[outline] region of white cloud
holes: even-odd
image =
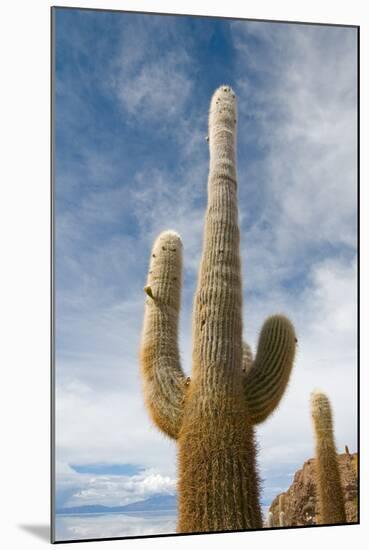
[[[240,119],[244,123],[240,131],[240,143],[249,144],[256,136],[259,145],[265,153],[262,161],[250,175],[264,189],[262,218],[273,226],[275,253],[295,252],[295,244],[321,245],[325,242],[356,246],[356,166],[357,152],[356,83],[356,38],[354,29],[325,29],[286,25],[276,26],[260,23],[245,25],[236,22],[233,27],[235,34],[235,44],[238,50]],[[249,45],[251,35],[264,39],[264,47],[254,49]],[[245,170],[244,181],[248,181],[248,164],[241,159],[240,175]],[[257,84],[258,78],[262,78],[262,84]],[[253,126],[248,120],[257,120]]]
[[[76,380],[59,385],[56,395],[56,423],[57,459],[63,462],[81,464],[102,463],[124,463],[135,464],[146,468],[153,468],[163,475],[173,475],[175,471],[175,444],[160,433],[152,424],[144,407],[138,375],[128,373],[127,384],[120,383],[115,391],[110,387],[104,390],[97,383],[93,389]]]
[[[132,476],[118,475],[93,475],[86,473],[78,473],[71,468],[67,463],[58,461],[56,466],[58,490],[63,491],[68,495],[62,505],[63,507],[78,506],[97,504],[108,506],[123,506],[138,501],[145,500],[153,495],[162,494],[175,494],[176,484],[176,480],[168,476],[164,476],[158,473],[154,470],[146,470]]]
[[[109,83],[116,94],[126,114],[133,116],[136,125],[138,120],[145,121],[153,121],[163,125],[168,121],[178,116],[190,94],[192,86],[192,81],[188,74],[191,69],[191,60],[184,47],[180,48],[177,43],[175,52],[168,49],[166,40],[170,39],[170,31],[163,25],[157,25],[153,19],[148,29],[145,25],[144,19],[142,19],[132,26],[127,25],[122,33],[120,55],[111,61],[111,77]]]
[[[191,83],[184,73],[182,68],[186,61],[185,56],[181,59],[168,53],[162,59],[160,64],[154,62],[143,67],[139,74],[134,77],[129,77],[124,73],[118,78],[115,84],[118,96],[120,100],[129,113],[137,115],[144,118],[157,119],[163,116],[171,117],[177,113],[187,99],[191,89]]]

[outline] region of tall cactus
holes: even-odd
[[[323,392],[314,392],[311,397],[311,411],[315,434],[316,456],[316,477],[319,508],[319,523],[324,524],[340,524],[346,522],[346,518],[343,493],[341,482],[338,462],[333,430],[333,424],[331,408],[328,397]]]
[[[208,204],[206,216],[202,259],[194,304],[193,327],[193,363],[191,379],[185,377],[180,365],[177,336],[182,266],[182,244],[179,236],[170,230],[160,234],[154,244],[145,291],[147,295],[141,349],[141,370],[146,405],[153,420],[163,432],[178,442],[178,485],[179,507],[178,532],[203,532],[257,528],[262,527],[254,432],[254,425],[266,419],[278,405],[287,384],[294,359],[296,340],[293,326],[287,318],[279,314],[266,320],[261,332],[256,359],[252,360],[251,350],[242,344],[242,285],[239,249],[236,167],[236,97],[230,87],[222,86],[215,91],[210,104],[209,127],[210,166],[208,184]]]

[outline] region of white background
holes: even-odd
[[[0,270],[1,351],[0,402],[1,410],[0,545],[8,549],[38,548],[47,546],[49,520],[50,366],[50,126],[50,2],[45,0],[3,2],[0,20],[1,113],[0,124],[1,131]],[[361,526],[218,535],[133,540],[87,543],[96,548],[118,545],[128,549],[138,548],[205,547],[282,546],[286,548],[309,548],[313,545],[334,544],[335,548],[360,547],[365,535],[369,536],[368,471],[368,419],[369,415],[368,336],[368,263],[368,97],[368,42],[369,20],[365,11],[365,2],[354,0],[349,2],[266,0],[247,2],[228,1],[224,4],[201,0],[178,0],[174,3],[162,0],[110,1],[87,0],[74,3],[60,0],[58,5],[217,15],[286,20],[354,24],[361,26],[361,66],[361,332],[362,336],[361,357]]]

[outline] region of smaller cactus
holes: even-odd
[[[283,492],[279,497],[279,526],[281,527],[285,527],[285,495]]]
[[[345,446],[345,453],[349,455],[350,455],[349,448],[346,444]]]
[[[341,482],[336,450],[334,439],[332,414],[329,399],[324,393],[318,392],[313,392],[311,399],[311,406],[312,418],[315,430],[317,491],[319,506],[319,523],[324,524],[339,524],[346,523],[346,518],[343,493]]]
[[[269,528],[273,528],[274,526],[274,520],[273,513],[270,511],[269,511],[267,519],[267,527]]]

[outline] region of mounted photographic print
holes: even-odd
[[[57,542],[257,530],[277,529],[358,523],[358,60],[359,28],[354,26],[283,22],[56,7],[52,9],[53,366],[52,376],[52,541]]]

